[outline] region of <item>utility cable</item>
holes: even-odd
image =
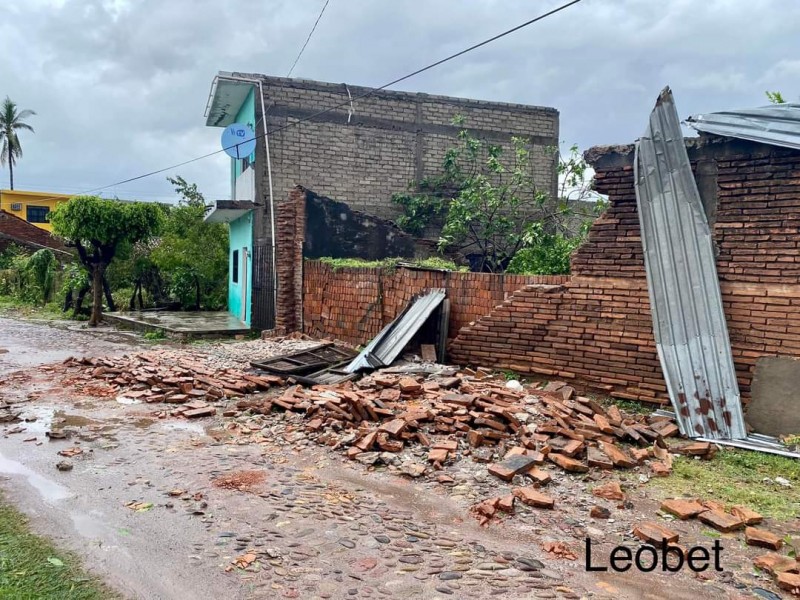
[[[285,76],[288,78],[290,77],[294,69],[298,63],[317,27],[330,1],[331,0],[326,0],[306,40],[298,54],[287,75]]]
[[[371,88],[367,92],[317,112],[305,117],[255,136],[255,140],[279,132],[311,120],[344,106],[350,105],[355,101],[369,97],[375,93],[427,71],[468,53],[558,13],[582,1],[583,0],[572,0],[564,4],[512,28],[467,48],[383,85],[377,88]],[[239,143],[187,160],[177,164],[104,186],[87,191],[86,194],[125,184],[179,168],[186,165],[215,155],[241,145]]]

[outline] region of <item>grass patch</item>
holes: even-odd
[[[158,330],[145,332],[143,335],[143,339],[150,341],[157,341],[166,339],[166,333],[162,330]]]
[[[335,270],[350,268],[373,268],[394,269],[398,267],[400,263],[406,263],[421,268],[468,272],[468,267],[459,267],[452,261],[438,257],[433,257],[425,259],[406,259],[398,257],[372,261],[354,258],[341,258],[321,257],[319,261],[331,266]]]
[[[57,320],[67,318],[66,314],[62,312],[57,304],[52,302],[44,306],[27,303],[10,296],[0,296],[0,316],[14,317],[30,319]]]
[[[0,502],[0,598],[13,598],[18,600],[102,600],[121,597],[93,576],[87,575],[80,567],[76,558],[70,554],[56,549],[50,542],[28,532],[26,518],[9,506]]]
[[[673,464],[673,473],[670,477],[650,479],[651,483],[664,491],[664,497],[685,495],[705,499],[713,499],[729,505],[741,504],[760,512],[765,516],[781,520],[788,520],[800,513],[800,460],[752,451],[722,448],[711,461],[696,460],[688,457],[678,457]],[[793,487],[783,487],[773,481],[778,476],[790,481]],[[766,478],[772,479],[772,483],[762,481]]]

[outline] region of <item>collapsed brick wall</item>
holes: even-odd
[[[610,208],[591,228],[588,239],[572,259],[573,277],[561,287],[543,290],[528,286],[472,326],[464,327],[451,345],[451,356],[456,362],[501,368],[568,379],[578,387],[628,399],[667,402],[667,395],[654,342],[634,189],[632,147],[620,147],[587,152],[596,170],[596,190],[610,196]],[[756,361],[763,356],[796,356],[800,351],[800,184],[800,153],[753,143],[717,138],[702,138],[687,144],[718,250],[717,268],[739,384],[744,400],[748,399]]]
[[[415,294],[429,288],[445,288],[450,302],[449,336],[454,337],[460,329],[479,318],[507,299],[510,294],[526,285],[560,284],[568,279],[563,276],[530,276],[432,271],[406,268],[389,269],[373,268],[355,268],[335,269],[325,262],[308,260],[304,264],[303,306],[303,332],[315,337],[337,339],[353,344],[364,344],[373,337],[400,312]]]

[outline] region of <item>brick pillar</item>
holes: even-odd
[[[286,199],[277,203],[276,207],[277,297],[275,333],[280,335],[300,330],[302,326],[303,258],[303,245],[305,234],[305,222],[306,190],[299,185],[291,191]]]

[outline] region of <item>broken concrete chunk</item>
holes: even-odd
[[[782,547],[783,543],[780,537],[768,531],[753,527],[746,527],[745,532],[745,540],[748,545],[762,547],[777,551]]]
[[[707,510],[705,506],[696,500],[672,499],[667,499],[661,505],[661,510],[669,513],[681,520],[685,520],[693,518]]]

